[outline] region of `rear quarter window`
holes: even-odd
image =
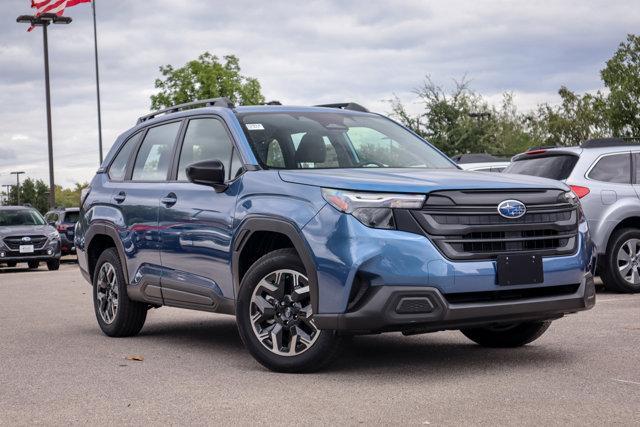
[[[620,153],[622,154],[609,155],[599,158],[587,175],[587,178],[598,181],[614,183],[629,184],[631,183],[631,153]]]
[[[559,180],[567,179],[570,175],[579,157],[572,155],[548,155],[543,157],[525,158],[517,160],[512,163],[502,172],[507,173],[527,175]]]

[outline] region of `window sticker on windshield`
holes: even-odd
[[[250,130],[264,130],[264,128],[262,124],[258,123],[248,123],[250,124],[246,124],[247,129]]]

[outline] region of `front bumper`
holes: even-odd
[[[60,243],[56,241],[46,243],[42,248],[36,250],[32,253],[21,253],[15,250],[11,250],[5,247],[0,247],[0,263],[38,261],[45,261],[57,259],[61,258],[61,252]]]
[[[49,255],[48,254],[42,255],[31,255],[13,256],[0,258],[0,263],[15,262],[41,261],[46,261],[58,259],[61,257],[61,253],[59,252]]]
[[[402,331],[406,333],[416,333],[481,326],[490,324],[555,319],[567,314],[590,309],[595,305],[596,295],[592,273],[586,273],[574,292],[560,295],[507,300],[497,298],[491,301],[466,303],[451,303],[437,288],[425,286],[379,286],[353,311],[340,314],[320,314],[314,315],[315,324],[321,329],[325,329],[366,333],[392,331]]]

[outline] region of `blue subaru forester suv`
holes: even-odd
[[[537,339],[554,319],[594,306],[592,246],[577,197],[563,183],[539,178],[463,171],[438,150],[396,122],[353,103],[308,107],[271,105],[236,107],[223,98],[176,106],[138,119],[138,124],[119,137],[84,195],[75,237],[81,271],[93,287],[94,310],[101,330],[109,336],[132,336],[142,329],[148,310],[163,305],[235,315],[242,341],[253,356],[265,366],[275,371],[302,372],[320,369],[336,356],[343,340],[350,335],[394,331],[413,334],[455,329],[482,346],[517,347]]]

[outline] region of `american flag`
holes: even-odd
[[[65,8],[71,7],[81,3],[91,2],[93,0],[31,0],[31,7],[36,9],[36,16],[46,13],[51,13],[55,14],[59,16],[63,15]],[[33,26],[29,28],[30,32],[34,27]]]

